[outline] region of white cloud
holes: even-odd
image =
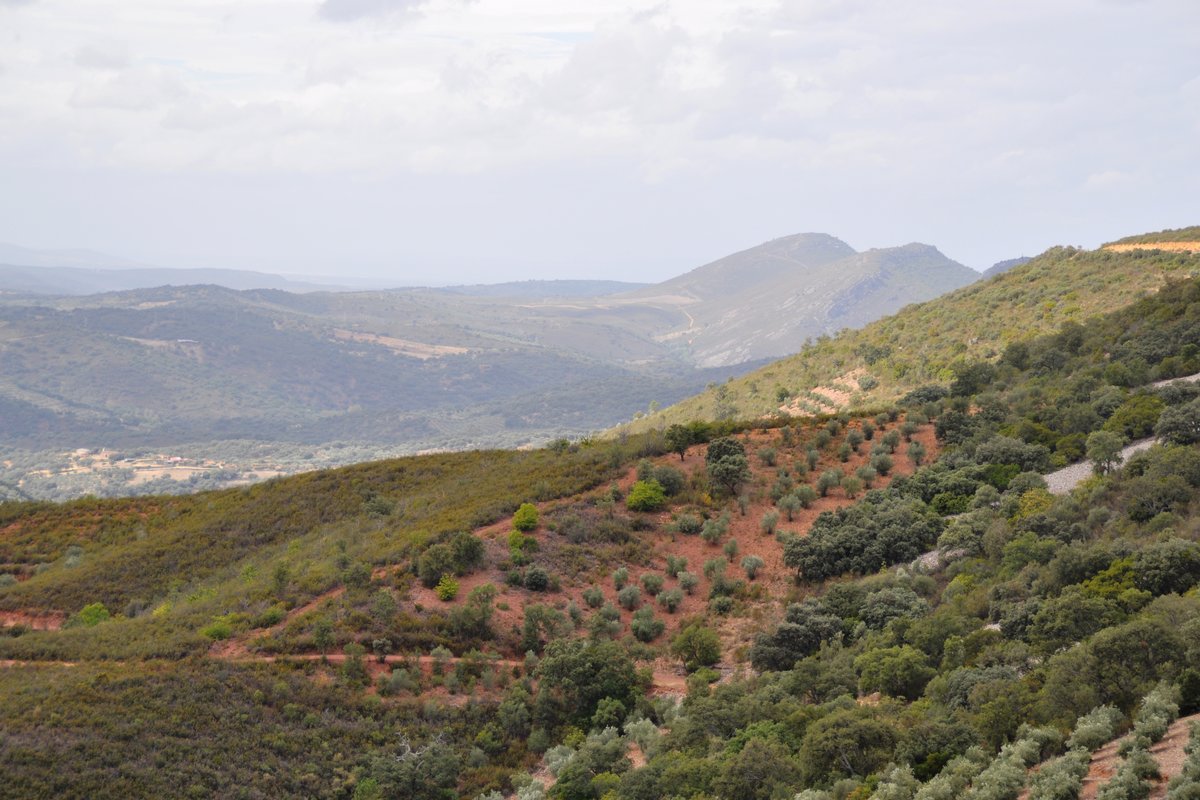
[[[1147,196],[1171,178],[1200,171],[1194,144],[1200,125],[1200,73],[1190,55],[1200,32],[1193,0],[1150,0],[1135,5],[1094,0],[1017,0],[1000,6],[929,0],[920,10],[885,0],[627,0],[619,5],[563,0],[331,0],[313,4],[256,0],[220,7],[203,0],[1,2],[0,170],[73,168],[242,177],[307,175],[412,185],[421,175],[512,186],[505,202],[534,214],[558,213],[562,203],[524,189],[575,168],[628,185],[588,214],[633,214],[627,193],[638,192],[684,207],[723,209],[728,225],[775,235],[812,227],[824,219],[920,236],[922,204],[930,220],[928,239],[987,235],[987,225],[964,217],[972,202],[1023,210],[1031,225],[1052,225],[1060,209],[1098,203],[1094,225],[1120,212],[1116,192],[1097,190],[1130,173],[1140,178],[1123,186]],[[665,212],[663,236],[687,234],[688,214]]]

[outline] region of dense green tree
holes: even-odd
[[[898,738],[895,729],[877,715],[860,709],[847,709],[832,713],[809,726],[798,754],[803,778],[808,783],[828,784],[838,777],[864,777],[878,770],[890,761]]]
[[[913,647],[905,645],[897,647],[882,648],[868,651],[856,659],[855,666],[860,676],[860,687],[865,692],[878,691],[887,695],[914,700],[919,697],[926,685],[937,672],[928,665],[925,655]]]
[[[1104,430],[1092,432],[1086,439],[1086,456],[1093,464],[1095,472],[1102,475],[1110,472],[1119,465],[1122,459],[1121,452],[1126,440],[1119,434]]]
[[[794,793],[792,789],[799,780],[800,770],[785,746],[776,741],[752,737],[738,753],[727,762],[712,784],[717,796],[731,800],[767,800],[789,797]]]
[[[714,664],[720,659],[721,652],[720,639],[714,630],[696,621],[681,630],[672,641],[671,650],[684,664],[689,671]]]
[[[558,709],[562,717],[583,721],[589,721],[603,698],[613,698],[628,708],[634,707],[638,690],[638,683],[633,663],[624,648],[614,642],[571,639],[559,639],[549,643],[537,670],[539,695]]]
[[[664,433],[664,439],[669,450],[679,455],[681,461],[683,461],[687,450],[692,444],[696,443],[692,431],[683,425],[677,424],[673,424],[668,427]]]
[[[1175,444],[1184,445],[1190,445],[1200,442],[1200,398],[1185,405],[1167,408],[1163,410],[1155,427],[1155,435],[1164,441]]]
[[[731,437],[726,437],[712,441],[709,445],[706,454],[706,466],[709,477],[715,483],[724,488],[732,495],[736,495],[738,488],[750,478],[751,474],[744,447],[740,441]]]

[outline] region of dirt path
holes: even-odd
[[[47,614],[37,614],[17,611],[17,612],[0,611],[0,627],[11,627],[22,626],[30,630],[49,631],[61,629],[67,615],[61,613]]]

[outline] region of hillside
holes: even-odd
[[[863,409],[886,404],[926,382],[949,385],[961,364],[972,358],[996,359],[1009,343],[1123,307],[1173,279],[1200,274],[1200,256],[1194,253],[1136,249],[1122,252],[1054,248],[1024,264],[926,303],[910,306],[896,314],[834,338],[823,338],[792,356],[707,390],[699,396],[622,426],[621,431],[640,431],[695,419],[726,419],[778,414],[830,413],[845,409]]]
[[[951,392],[932,384],[874,415],[711,424],[536,450],[437,454],[360,465],[190,496],[0,504],[0,797],[83,795],[91,797],[274,796],[647,800],[660,797],[903,800],[1050,800],[1080,796],[1122,800],[1166,792],[1157,772],[1177,776],[1179,798],[1196,792],[1200,762],[1181,751],[1188,731],[1176,719],[1200,711],[1200,384],[1152,382],[1200,373],[1200,279],[1177,280],[1115,312],[1019,341],[1000,360],[964,363]],[[1091,455],[1097,473],[1066,494],[1050,494],[1042,473]],[[1150,436],[1162,442],[1121,462],[1112,457],[1125,441]]]
[[[759,366],[767,356],[791,352],[813,333],[863,321],[961,282],[967,271],[924,245],[857,253],[832,237],[810,234],[769,243],[652,287],[601,281],[537,281],[481,286],[360,292],[236,291],[214,285],[166,287],[80,296],[0,295],[0,497],[29,498],[192,490],[234,485],[267,476],[429,450],[526,445],[583,436],[689,396]]]
[[[802,234],[778,239],[732,255],[631,295],[650,305],[678,308],[687,314],[687,325],[659,336],[685,348],[691,359],[702,365],[717,366],[788,354],[799,349],[807,339],[867,323],[911,302],[932,298],[978,279],[978,273],[948,259],[931,246],[917,244],[858,253],[837,238],[822,234]]]

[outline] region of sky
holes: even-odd
[[[245,268],[304,275],[368,275],[407,285],[549,278],[659,280],[775,237],[809,231],[832,233],[859,250],[921,241],[976,269],[1058,244],[1092,247],[1127,234],[1200,223],[1200,7],[1195,0],[782,0],[244,0],[0,0],[0,240],[34,248],[88,248],[162,266]]]

